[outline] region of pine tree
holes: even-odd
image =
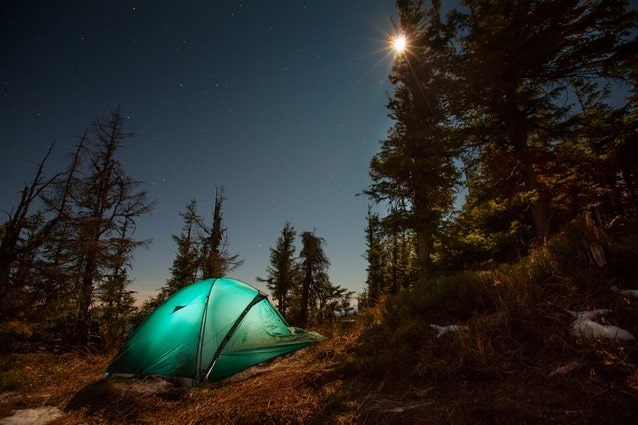
[[[431,270],[432,264],[431,254],[434,240],[442,219],[452,206],[453,192],[457,177],[457,171],[453,162],[456,155],[456,141],[452,136],[451,127],[453,116],[448,107],[454,82],[450,77],[449,68],[454,55],[450,29],[440,21],[440,2],[434,2],[431,9],[425,11],[422,1],[407,0],[397,2],[399,13],[399,29],[408,41],[406,51],[396,58],[390,80],[394,87],[394,95],[388,104],[390,116],[395,122],[386,139],[382,141],[381,151],[372,158],[370,165],[370,175],[373,182],[366,192],[375,202],[388,202],[395,213],[394,219],[400,227],[414,230],[416,238],[416,251],[418,264],[418,280],[425,282]]]
[[[258,278],[261,282],[266,282],[268,288],[272,293],[274,298],[277,302],[278,309],[284,317],[287,317],[289,310],[289,298],[291,291],[293,291],[299,280],[299,271],[294,257],[295,249],[294,242],[296,235],[294,227],[290,222],[286,222],[278,239],[274,248],[270,248],[270,266],[266,269],[268,276],[266,279]]]
[[[193,198],[185,205],[185,211],[179,214],[183,220],[183,225],[181,235],[171,235],[177,246],[177,252],[171,268],[171,276],[167,282],[160,295],[162,300],[183,287],[197,280],[200,262],[198,248],[200,243],[197,231],[202,219],[197,212],[197,201]]]
[[[42,201],[47,199],[47,193],[53,189],[62,177],[61,173],[56,174],[52,177],[45,177],[45,165],[55,146],[51,145],[42,159],[39,163],[34,177],[30,183],[24,185],[18,205],[7,214],[8,218],[0,227],[1,231],[0,246],[0,303],[3,307],[0,311],[0,322],[20,317],[28,310],[24,304],[30,304],[27,298],[32,299],[35,294],[28,294],[30,288],[40,287],[32,284],[38,280],[33,277],[35,263],[38,259],[41,251],[56,231],[63,215],[62,212],[69,197],[68,186],[64,191],[60,192],[59,207],[56,209],[42,205]]]
[[[529,212],[537,243],[543,243],[551,232],[549,217],[554,215],[552,206],[557,180],[555,170],[549,170],[544,166],[551,161],[556,147],[573,134],[579,113],[573,106],[574,92],[585,84],[597,86],[608,84],[607,78],[624,78],[620,53],[625,46],[630,29],[635,25],[635,16],[627,10],[627,4],[624,0],[596,1],[573,0],[547,1],[474,0],[466,2],[467,9],[454,15],[459,26],[461,58],[454,72],[464,83],[465,105],[464,119],[469,139],[478,150],[484,179],[493,192],[498,191],[492,199],[501,199],[507,209],[514,211],[521,207]]]
[[[111,340],[120,338],[124,327],[123,321],[133,310],[133,294],[125,288],[131,283],[127,273],[134,249],[147,243],[133,239],[135,220],[152,210],[153,203],[147,201],[145,191],[139,189],[140,183],[130,178],[117,158],[117,151],[129,135],[123,132],[124,118],[117,109],[108,118],[95,121],[80,139],[66,170],[48,178],[44,177],[44,163],[50,152],[40,164],[33,182],[24,188],[21,201],[14,213],[3,226],[0,267],[0,297],[4,297],[7,277],[14,295],[10,298],[20,304],[23,319],[33,322],[39,332],[46,332],[48,338],[65,337],[67,341],[87,346],[92,331],[101,326],[108,331],[102,334]],[[100,301],[99,315],[93,316],[96,301]],[[11,311],[3,301],[2,313]],[[29,213],[37,205],[37,212]]]
[[[340,286],[332,283],[328,280],[326,280],[320,291],[317,294],[317,312],[316,317],[319,323],[323,323],[330,322],[336,318],[338,314],[347,314],[351,311],[350,302],[354,292]]]
[[[200,223],[200,228],[204,235],[201,242],[201,262],[202,278],[221,277],[239,267],[243,262],[237,254],[232,255],[228,253],[228,242],[226,234],[226,230],[223,226],[223,219],[222,210],[223,202],[226,200],[223,187],[221,188],[216,188],[212,224],[210,228]]]
[[[117,109],[107,119],[94,121],[92,128],[93,142],[87,147],[84,174],[77,174],[70,183],[73,202],[69,210],[68,217],[72,231],[71,240],[63,241],[75,257],[74,261],[80,275],[75,288],[77,306],[74,332],[77,344],[85,345],[89,342],[92,319],[92,309],[96,286],[102,285],[105,277],[118,268],[117,262],[112,262],[119,245],[112,243],[124,235],[128,226],[136,219],[152,210],[153,203],[147,201],[145,191],[138,189],[141,183],[130,178],[115,155],[125,139],[131,136],[123,131],[124,118]],[[123,255],[128,258],[133,248],[144,243],[125,236],[127,248]]]
[[[131,222],[124,224],[120,237],[111,242],[114,246],[114,254],[111,260],[110,271],[106,273],[101,283],[96,289],[96,297],[99,302],[98,308],[100,327],[100,333],[104,349],[108,350],[122,343],[126,335],[129,320],[136,312],[134,291],[127,289],[132,282],[128,275],[127,269],[130,265],[132,250],[139,244],[128,237],[127,232]]]
[[[386,289],[386,278],[384,268],[383,234],[380,220],[378,214],[372,212],[372,208],[368,207],[367,217],[366,215],[367,224],[365,231],[367,270],[367,278],[366,280],[367,296],[371,305],[375,304]]]
[[[392,212],[384,221],[384,226],[386,235],[383,242],[384,255],[386,260],[386,278],[388,282],[385,286],[388,293],[395,294],[400,290],[411,286],[418,281],[421,270],[418,266],[416,232],[411,229],[406,229],[402,227],[398,221],[394,219]]]
[[[327,273],[327,269],[330,263],[323,250],[322,246],[324,242],[323,238],[318,237],[312,232],[306,231],[301,234],[302,242],[302,249],[300,253],[301,263],[301,292],[298,323],[303,327],[307,325],[309,321],[309,309],[314,308],[320,292],[329,286],[329,281]]]

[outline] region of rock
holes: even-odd
[[[0,419],[0,425],[45,425],[63,416],[64,414],[59,408],[52,406],[43,406],[43,407],[27,409],[15,410],[12,416],[10,416]]]

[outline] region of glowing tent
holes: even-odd
[[[205,381],[221,380],[252,366],[281,355],[307,346],[325,338],[317,333],[289,327],[285,320],[264,295],[250,285],[231,278],[214,278],[200,281],[185,287],[173,294],[144,321],[132,335],[106,370],[105,375],[133,376],[138,375],[160,376],[175,382],[192,385]]]

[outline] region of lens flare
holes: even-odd
[[[399,54],[405,51],[407,46],[407,41],[405,36],[403,35],[398,35],[396,36],[395,36],[392,42],[392,46],[395,52]]]

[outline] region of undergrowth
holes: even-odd
[[[504,264],[491,270],[440,275],[429,282],[383,300],[376,320],[368,320],[369,327],[360,339],[359,355],[362,376],[377,366],[387,372],[374,374],[374,378],[388,380],[403,391],[427,385],[439,390],[452,391],[457,399],[453,403],[444,396],[437,400],[449,406],[434,415],[447,418],[426,423],[443,423],[450,419],[446,412],[458,412],[452,423],[512,423],[588,423],[590,417],[598,417],[602,423],[627,423],[628,418],[638,419],[633,405],[638,399],[637,371],[638,353],[635,343],[578,339],[569,332],[574,319],[569,312],[603,308],[613,310],[603,320],[638,335],[638,302],[619,293],[616,287],[625,287],[638,276],[638,245],[625,229],[619,241],[583,219],[566,227],[564,231],[528,257],[514,264]],[[437,336],[430,324],[467,326],[469,330]],[[553,372],[567,364],[579,365],[568,375]],[[594,245],[601,247],[605,255],[601,265],[601,258]],[[622,268],[616,268],[618,254],[623,257]]]
[[[0,357],[0,416],[7,416],[12,409],[48,404],[59,406],[66,414],[53,424],[107,423],[172,424],[395,424],[619,424],[638,423],[638,371],[638,350],[635,344],[577,338],[569,332],[573,319],[569,312],[603,308],[613,310],[601,320],[638,334],[638,301],[620,293],[619,289],[630,288],[638,276],[638,246],[635,228],[627,226],[617,234],[604,234],[586,221],[576,222],[525,259],[489,270],[438,275],[424,286],[417,286],[381,300],[376,307],[361,311],[354,323],[332,324],[317,330],[330,338],[316,345],[249,370],[221,382],[190,389],[178,388],[158,380],[106,380],[99,378],[109,358],[76,354],[13,354]],[[467,326],[467,329],[438,336],[430,324]],[[600,252],[605,252],[602,266]]]

